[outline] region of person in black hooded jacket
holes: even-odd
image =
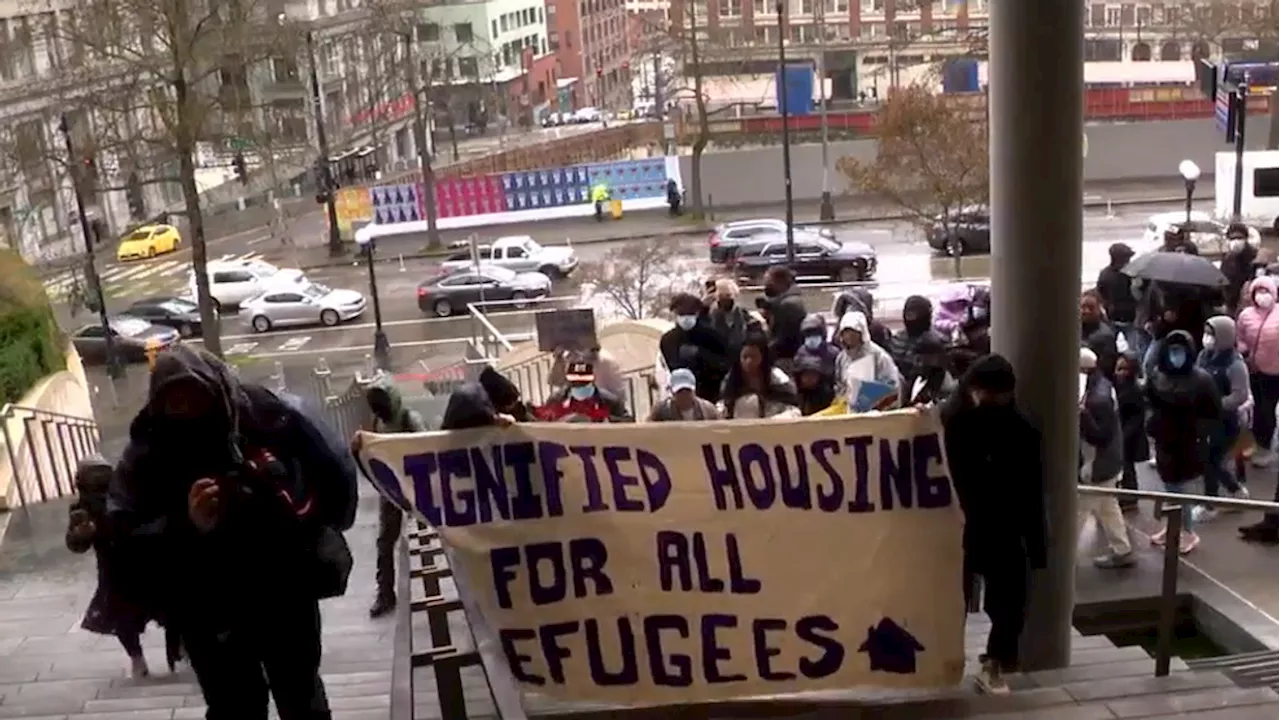
[[[327,720],[331,715],[319,669],[321,654],[321,622],[318,599],[343,593],[351,558],[340,533],[354,522],[357,469],[345,443],[326,427],[310,420],[297,401],[239,379],[222,361],[207,352],[180,345],[159,354],[152,369],[148,402],[131,423],[128,441],[109,492],[108,508],[122,554],[135,569],[134,597],[162,605],[175,620],[206,702],[208,720],[266,720],[269,690],[282,720]]]
[[[688,293],[678,293],[672,299],[669,306],[675,321],[675,326],[665,332],[659,340],[659,350],[669,371],[684,368],[692,370],[697,380],[697,396],[712,403],[718,402],[720,388],[729,366],[725,341],[712,326],[708,311],[700,298]]]
[[[1006,358],[994,353],[976,360],[959,382],[955,392],[942,409],[947,460],[955,488],[966,519],[964,528],[965,606],[971,605],[975,578],[982,578],[984,589],[983,608],[992,622],[978,682],[989,692],[1000,694],[1009,692],[1002,674],[1017,669],[1019,644],[1025,620],[1029,571],[1046,566],[1046,533],[1040,433],[1014,404],[1016,384],[1013,368]]]
[[[1208,372],[1196,366],[1196,345],[1189,333],[1181,329],[1170,332],[1154,349],[1154,370],[1146,383],[1145,396],[1150,413],[1146,431],[1154,444],[1157,471],[1168,493],[1196,493],[1205,473],[1209,450],[1208,441],[1222,415],[1222,400],[1216,384]],[[1193,503],[1182,505],[1183,533],[1177,540],[1181,553],[1191,552],[1200,542],[1192,527]],[[1161,544],[1167,539],[1162,529],[1152,537],[1152,543]]]
[[[917,374],[917,347],[922,340],[929,337],[946,346],[946,342],[933,328],[933,307],[931,302],[923,296],[915,295],[907,298],[902,311],[903,329],[892,336],[889,350],[903,377]]]

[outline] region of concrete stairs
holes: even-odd
[[[881,720],[946,720],[950,718],[973,718],[985,720],[1107,720],[1197,718],[1205,720],[1274,720],[1279,712],[1277,694],[1269,688],[1243,688],[1218,670],[1193,671],[1182,659],[1173,659],[1171,675],[1162,679],[1154,677],[1154,659],[1140,647],[1118,647],[1105,637],[1073,634],[1072,666],[1066,669],[1016,674],[1008,679],[1014,693],[1007,696],[986,696],[964,688],[955,696],[887,703],[877,708],[858,708],[851,717]],[[982,616],[970,615],[965,641],[971,658],[982,651],[989,626]],[[819,711],[804,718],[835,717],[833,712]],[[976,666],[967,669],[972,675]]]

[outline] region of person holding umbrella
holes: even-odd
[[[1207,301],[1208,295],[1218,293],[1227,282],[1225,276],[1209,261],[1202,257],[1184,252],[1156,251],[1139,256],[1124,267],[1122,272],[1130,277],[1155,283],[1157,313],[1153,314],[1151,333],[1153,337],[1160,340],[1176,329],[1185,332],[1192,340],[1192,358],[1200,351],[1199,342],[1207,317],[1215,314]],[[1144,375],[1149,375],[1162,349],[1163,342],[1154,342],[1148,347],[1143,363]]]

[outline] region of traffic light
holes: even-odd
[[[233,161],[233,166],[237,177],[241,183],[247,185],[249,180],[248,178],[247,167],[243,153],[237,151]]]

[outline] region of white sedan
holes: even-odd
[[[365,311],[367,303],[363,295],[356,290],[332,289],[312,282],[280,283],[242,305],[241,315],[246,318],[254,331],[260,333],[279,327],[320,324],[329,327],[358,317]]]
[[[1150,216],[1144,230],[1143,239],[1144,247],[1134,249],[1143,252],[1158,249],[1163,243],[1164,234],[1168,231],[1175,231],[1185,226],[1189,229],[1192,241],[1202,254],[1208,256],[1219,256],[1225,253],[1227,246],[1226,234],[1229,224],[1201,211],[1193,211],[1189,216],[1184,212],[1168,212]],[[1249,227],[1248,243],[1258,248],[1261,241],[1257,228]]]

